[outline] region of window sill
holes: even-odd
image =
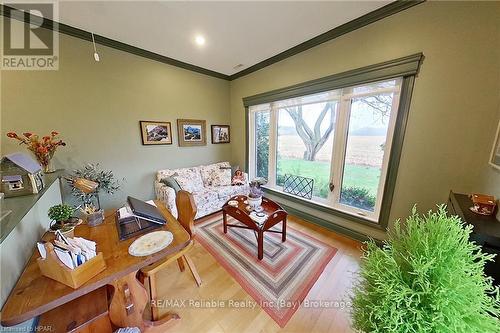
[[[264,191],[271,194],[276,196],[308,207],[314,209],[343,218],[347,220],[365,225],[371,227],[375,229],[386,231],[386,229],[376,221],[349,213],[323,205],[319,203],[312,202],[306,199],[290,194],[282,192],[282,191],[265,186],[263,186]]]

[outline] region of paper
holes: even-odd
[[[37,244],[38,250],[42,259],[46,259],[46,251],[45,247],[43,243],[37,242]]]
[[[122,207],[121,207],[118,212],[119,212],[119,218],[121,219],[134,216],[134,215],[131,210],[130,207],[126,206]]]
[[[59,260],[70,269],[74,269],[75,267],[73,263],[73,260],[69,252],[60,250],[58,248],[54,248],[54,251]]]
[[[145,202],[153,206],[157,207],[154,201],[153,200],[149,200]]]

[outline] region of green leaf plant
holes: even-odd
[[[500,307],[499,288],[493,286],[492,279],[484,275],[484,267],[486,263],[493,260],[494,255],[482,253],[480,247],[468,239],[472,231],[472,226],[465,226],[457,216],[447,216],[445,205],[441,205],[436,212],[430,211],[425,215],[418,215],[415,206],[403,227],[398,219],[381,249],[372,241],[368,242],[362,258],[359,279],[354,287],[352,315],[354,328],[359,332],[424,333],[477,333],[500,332]]]

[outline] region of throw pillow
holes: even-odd
[[[218,169],[213,170],[213,171],[210,178],[210,182],[212,186],[227,186],[231,185],[232,174],[231,173],[231,168],[219,168],[221,169],[216,170]]]
[[[217,163],[199,167],[202,180],[205,187],[210,186],[212,185],[211,180],[212,172],[221,168],[228,167],[231,165],[227,162],[219,162]]]
[[[171,176],[169,177],[163,178],[160,182],[174,189],[175,193],[182,189],[181,188],[178,183],[173,176]]]
[[[177,182],[182,190],[184,190],[188,192],[193,193],[197,191],[196,183],[189,177],[185,177],[181,176],[177,175],[179,176],[174,176],[174,178]]]

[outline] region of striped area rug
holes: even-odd
[[[206,221],[196,225],[197,229],[196,238],[202,245],[238,282],[269,315],[280,327],[284,327],[298,308],[328,263],[338,250],[306,234],[287,226],[287,240],[282,244],[280,234],[265,232],[264,249],[264,257],[261,261],[257,259],[257,243],[253,231],[245,229],[228,227],[228,234],[223,234],[222,219],[214,221]],[[233,219],[228,217],[228,222],[232,224],[238,223]],[[278,224],[275,228],[280,229],[282,224]]]

